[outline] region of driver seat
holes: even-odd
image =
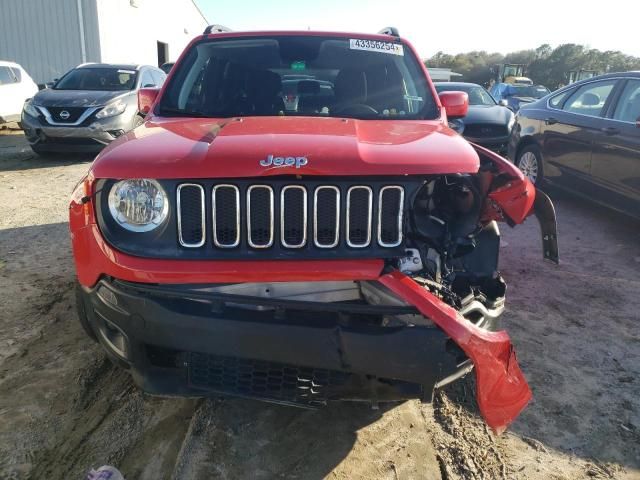
[[[366,104],[367,98],[367,77],[365,71],[354,69],[342,69],[336,77],[334,84],[334,88],[335,100],[333,104],[333,110],[338,111],[342,110],[350,106],[358,104]]]

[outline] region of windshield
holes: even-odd
[[[441,84],[437,84],[435,89],[439,92],[446,91],[462,91],[467,93],[469,98],[469,105],[482,106],[490,106],[497,105],[495,101],[485,89],[478,85],[467,85],[453,84],[449,85]]]
[[[438,113],[435,102],[422,69],[412,53],[399,43],[332,37],[308,36],[276,36],[209,40],[202,41],[190,50],[175,72],[160,102],[158,114],[168,116],[194,116],[217,117],[244,116],[323,116],[371,119],[403,118],[407,119],[436,118]]]
[[[504,97],[505,96],[532,97],[538,99],[543,97],[551,92],[544,86],[523,86],[509,85],[505,91]]]
[[[132,90],[135,86],[137,74],[135,70],[120,69],[114,68],[79,68],[71,71],[58,81],[58,83],[53,88],[57,90],[81,90],[104,91],[119,91]]]

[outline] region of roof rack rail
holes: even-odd
[[[214,24],[207,26],[202,34],[206,35],[214,33],[222,33],[229,32],[233,31],[229,28],[222,25],[217,24]]]
[[[394,36],[395,37],[400,37],[400,35],[398,29],[394,27],[386,27],[384,28],[378,32],[378,34]]]

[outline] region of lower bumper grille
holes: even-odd
[[[476,138],[495,137],[508,136],[509,132],[506,125],[480,124],[471,124],[465,126],[464,135]]]
[[[189,385],[195,387],[235,395],[260,398],[289,403],[304,404],[310,406],[322,406],[330,399],[330,388],[342,385],[348,382],[352,374],[336,371],[287,365],[277,363],[198,353],[190,353],[189,358]]]

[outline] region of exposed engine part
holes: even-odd
[[[401,272],[405,274],[410,275],[417,272],[421,272],[424,268],[424,266],[420,254],[419,250],[415,248],[409,248],[405,250],[406,256],[399,258],[398,263],[398,268]]]
[[[479,327],[485,327],[487,323],[494,322],[505,310],[504,297],[501,297],[494,302],[489,302],[489,307],[479,300],[474,298],[463,305],[459,312],[467,319]]]
[[[441,258],[440,254],[433,248],[429,248],[427,251],[426,262],[426,271],[429,275],[435,282],[440,283],[441,281],[441,270],[442,272]]]
[[[230,284],[203,288],[198,290],[205,292],[213,292],[256,297],[261,298],[276,298],[292,300],[319,302],[326,302],[357,301],[361,299],[360,292],[356,281],[319,281],[317,282],[280,282],[258,283],[244,283]],[[272,310],[275,308],[268,306],[246,305],[242,304],[241,308],[249,308],[261,311]]]
[[[362,295],[366,302],[372,305],[384,305],[407,306],[410,305],[400,298],[386,287],[379,282],[367,281],[359,282]],[[385,325],[401,324],[408,325],[419,325],[432,326],[433,324],[430,320],[419,314],[407,314],[403,315],[388,315],[384,317],[383,321]]]

